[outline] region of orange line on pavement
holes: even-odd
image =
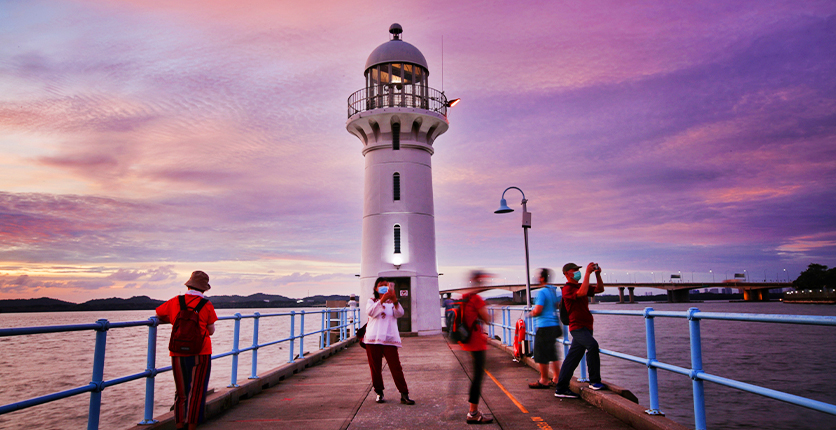
[[[510,399],[521,411],[521,412],[526,414],[529,413],[519,401],[509,392],[505,388],[491,373],[485,370],[485,372],[496,384]]]

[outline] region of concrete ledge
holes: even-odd
[[[597,391],[588,388],[588,384],[583,383],[573,380],[570,387],[575,393],[579,394],[584,401],[606,412],[637,429],[644,430],[688,430],[688,427],[679,424],[661,415],[650,415],[645,412],[647,408],[640,406],[637,398],[631,391],[603,380],[609,389]],[[504,351],[513,357],[513,347],[504,345],[495,339],[489,339],[490,344]],[[524,357],[523,363],[539,372],[538,366],[531,357]]]
[[[357,342],[357,337],[352,337],[345,341],[333,344],[329,347],[310,353],[303,358],[258,375],[259,379],[254,379],[241,383],[239,387],[221,389],[209,395],[206,402],[205,419],[210,419],[221,414],[226,410],[268,388],[276,385],[287,378],[328,358]],[[174,416],[174,411],[155,417],[158,423],[147,425],[136,425],[129,429],[149,429],[172,430],[176,428]]]

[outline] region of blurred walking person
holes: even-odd
[[[490,323],[490,316],[487,310],[485,301],[475,291],[462,296],[463,307],[462,318],[465,326],[473,330],[467,343],[462,343],[462,350],[470,352],[473,364],[471,385],[469,391],[469,411],[466,417],[467,424],[485,424],[493,422],[493,417],[483,415],[478,409],[481,393],[481,387],[485,371],[485,366],[487,351],[487,337],[482,328],[482,322]],[[471,274],[471,285],[480,287],[489,275],[476,271]]]

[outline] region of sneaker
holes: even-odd
[[[484,416],[478,411],[472,413],[468,412],[466,420],[467,424],[487,424],[493,422],[493,417]]]
[[[410,405],[414,405],[415,403],[415,401],[409,398],[408,394],[402,394],[400,401],[403,404]]]
[[[601,390],[607,388],[605,387],[607,386],[600,382],[595,383],[589,384],[589,388],[593,390]]]
[[[580,396],[569,389],[567,388],[558,388],[555,392],[555,397],[562,398],[568,398],[575,399],[580,398]]]
[[[384,397],[382,393],[378,394],[377,393],[376,399],[376,403],[383,403],[385,402]]]

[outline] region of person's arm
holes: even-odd
[[[490,323],[491,321],[490,315],[487,309],[487,306],[483,306],[478,309],[478,315],[481,320],[487,323]]]
[[[595,290],[595,294],[604,292],[604,283],[602,279],[600,266],[595,272],[597,282],[597,286]]]
[[[382,304],[383,302],[382,297],[379,301],[375,301],[371,298],[367,303],[366,310],[369,317],[375,318],[379,316],[383,313],[383,308]]]
[[[398,298],[395,292],[394,286],[391,286],[389,291],[381,298],[381,302],[382,301],[386,302],[387,301],[393,304],[395,309],[399,308],[400,306],[398,300]]]
[[[535,316],[534,317],[538,316],[542,313],[543,307],[542,305],[534,305],[531,311],[531,316]]]
[[[212,336],[214,334],[215,330],[215,325],[213,324],[208,324],[207,327],[207,331],[209,335],[210,336]]]
[[[589,289],[589,279],[591,274],[593,270],[594,263],[590,262],[588,265],[583,278],[583,281],[580,288],[578,290],[577,295],[581,297],[588,295]]]
[[[167,314],[167,309],[168,301],[159,306],[155,310],[156,316],[160,324],[169,324],[170,320]]]

